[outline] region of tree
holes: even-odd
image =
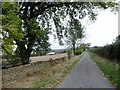
[[[69,48],[66,52],[67,52],[68,59],[70,59],[72,54],[72,52]]]
[[[71,19],[69,20],[72,20],[68,22],[71,22],[69,26],[66,27],[68,27],[67,32],[66,39],[67,37],[66,42],[67,44],[71,46],[73,50],[73,53],[75,56],[76,52],[76,45],[78,42],[79,41],[84,37],[84,33],[83,29],[84,29],[80,22],[76,19],[74,19],[71,15]]]
[[[2,5],[2,11],[3,11],[2,15],[3,19],[2,18],[3,26],[3,31],[1,32],[3,36],[2,45],[3,51],[5,51],[8,56],[9,54],[14,52],[13,51],[15,45],[17,46],[16,51],[19,55],[21,59],[21,62],[24,64],[30,63],[29,62],[30,55],[34,48],[34,50],[38,49],[42,49],[47,52],[49,45],[50,45],[48,41],[49,38],[48,35],[49,32],[46,30],[40,27],[38,22],[34,19],[30,20],[29,23],[29,25],[31,26],[27,27],[27,23],[25,23],[29,21],[27,21],[22,20],[15,14],[17,14],[19,7],[17,3],[13,2],[9,3],[11,2],[3,2]],[[9,53],[8,51],[9,49]]]
[[[20,41],[23,39],[23,34],[19,31],[21,31],[21,22],[19,18],[20,17],[17,17],[15,13],[17,13],[18,9],[18,6],[16,4],[7,2],[6,3],[2,3],[2,28],[3,28],[1,32],[2,36],[2,46],[3,50],[2,48],[3,51],[2,51],[5,56],[7,56],[8,60],[10,58],[9,55],[10,57],[13,53],[13,50],[15,46],[14,45],[14,39],[16,39]]]
[[[14,5],[10,3],[9,7],[3,9],[3,13],[4,15],[8,14],[10,16],[4,17],[6,21],[5,22],[9,27],[5,32],[7,32],[6,37],[11,37],[11,43],[14,43],[13,41],[17,42],[15,44],[18,46],[19,52],[21,59],[23,62],[23,64],[29,63],[29,58],[34,46],[35,46],[36,42],[43,42],[43,39],[42,41],[41,36],[35,34],[40,34],[36,32],[38,31],[46,31],[45,36],[42,34],[44,38],[46,38],[48,34],[47,34],[52,28],[53,22],[54,24],[56,29],[57,36],[60,42],[63,35],[64,26],[62,22],[63,21],[65,21],[65,18],[69,15],[74,17],[72,18],[79,17],[79,19],[83,19],[86,15],[87,16],[91,19],[89,20],[95,20],[95,16],[96,16],[95,10],[100,9],[105,9],[115,7],[118,5],[116,3],[108,2],[70,2],[19,2],[19,6],[20,7],[16,8],[17,4],[14,3]],[[20,19],[17,17],[15,19],[10,15],[16,16],[16,11],[18,11],[17,15],[19,15]],[[22,25],[26,26],[22,28],[25,28],[23,29],[17,27],[20,26],[21,28],[21,24]],[[35,24],[35,27],[32,26],[32,22],[36,22]],[[12,19],[7,19],[7,17],[11,17]],[[40,29],[36,29],[38,26],[39,25]],[[6,23],[10,21],[12,20],[12,22],[8,23]],[[13,30],[14,32],[14,33],[9,31]],[[39,37],[40,39],[40,40],[35,38]],[[17,21],[15,24],[14,22],[17,20]],[[11,30],[11,26],[12,25],[13,26]],[[39,22],[39,23],[40,24],[36,23]],[[10,23],[12,24],[10,26]],[[15,8],[14,6],[15,4]],[[10,13],[9,11],[10,9]],[[22,21],[20,20],[22,19]],[[2,22],[4,23],[4,21]],[[6,29],[6,26],[5,27]]]
[[[40,24],[43,28],[45,28],[49,30],[53,29],[52,28],[53,22],[54,24],[58,39],[60,42],[61,44],[61,38],[63,38],[63,35],[67,34],[66,32],[64,24],[63,25],[62,21],[65,21],[67,16],[72,16],[72,19],[76,20],[75,19],[76,17],[80,17],[77,19],[82,19],[87,16],[88,16],[91,21],[94,21],[95,20],[97,15],[95,11],[101,9],[103,9],[112,8],[112,11],[114,6],[114,10],[115,9],[118,7],[116,3],[112,2],[21,2],[19,3],[21,7],[18,13],[18,14],[22,20],[23,19],[24,21],[28,21],[32,19],[35,18],[39,20]],[[29,23],[30,22],[27,22],[28,27],[30,26]],[[65,32],[62,31],[64,31],[65,29]]]
[[[76,54],[78,55],[85,51],[86,49],[86,45],[83,43],[81,43],[80,46],[79,45],[76,49]]]

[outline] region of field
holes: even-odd
[[[67,57],[67,53],[63,53],[61,54],[50,55],[40,56],[30,57],[31,62],[29,63],[32,63],[40,61],[47,61],[52,58],[53,59],[55,59],[63,57]]]

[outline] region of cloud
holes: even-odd
[[[86,33],[85,43],[91,43],[93,47],[94,46],[102,46],[107,44],[111,44],[114,38],[115,39],[118,35],[118,14],[114,14],[114,13],[108,10],[106,10],[98,12],[97,20],[92,24],[88,25],[87,26],[86,24],[87,20],[86,18],[84,19],[83,24],[86,25]],[[67,46],[61,46],[58,44],[58,40],[54,40],[54,38],[51,34],[49,42],[52,44],[51,47],[52,48],[59,48],[57,49],[61,48],[65,48]]]

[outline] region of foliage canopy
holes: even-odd
[[[16,2],[3,2],[2,5],[3,12],[2,13],[3,31],[1,32],[3,36],[2,45],[3,48],[7,54],[10,54],[12,51],[14,47],[14,45],[17,45],[18,54],[20,55],[21,60],[23,64],[29,63],[29,61],[30,55],[34,48],[35,49],[41,49],[41,48],[45,51],[47,51],[49,46],[48,39],[49,39],[48,36],[49,31],[52,29],[53,25],[55,26],[55,31],[57,35],[57,37],[61,42],[61,38],[66,34],[68,33],[64,32],[63,33],[64,29],[66,32],[65,25],[61,22],[66,20],[67,16],[72,17],[71,21],[67,22],[70,23],[74,20],[76,21],[80,21],[76,19],[82,19],[87,16],[88,16],[91,21],[94,21],[97,14],[96,15],[96,10],[111,8],[112,10],[116,10],[118,6],[116,3],[112,2]],[[80,36],[82,35],[80,34],[79,34]]]

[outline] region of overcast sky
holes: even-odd
[[[105,11],[100,11],[98,14],[97,19],[94,23],[87,25],[86,24],[86,20],[82,21],[85,22],[82,24],[86,25],[86,31],[85,29],[86,37],[84,40],[84,43],[91,43],[91,46],[102,46],[107,44],[111,44],[113,42],[113,38],[114,40],[118,35],[118,14],[119,13],[115,14],[112,12],[108,10],[103,10]],[[67,46],[59,46],[59,44],[58,44],[56,39],[56,42],[55,42],[53,37],[51,36],[50,35],[50,40],[49,40],[52,45],[51,46],[52,50],[53,49],[65,48]]]

